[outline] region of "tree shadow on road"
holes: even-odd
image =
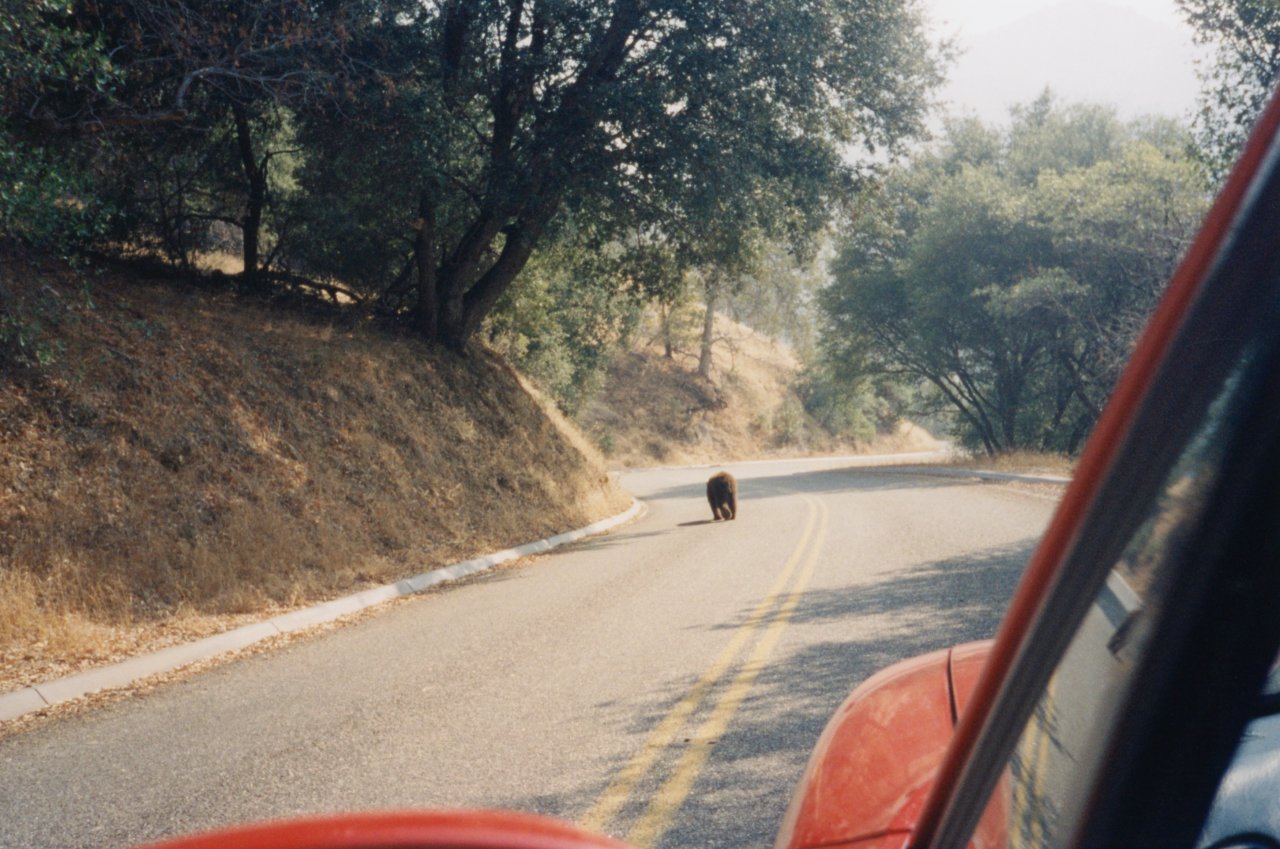
[[[790,619],[788,636],[754,684],[713,753],[691,802],[659,845],[663,847],[697,845],[702,849],[767,849],[814,743],[833,712],[856,685],[887,665],[926,652],[993,635],[1037,541],[1030,540],[879,575],[842,587],[804,592]],[[692,687],[694,679],[682,675],[635,697],[632,704],[599,704],[601,722],[615,721],[639,743]],[[536,794],[506,802],[514,807],[573,817],[603,788],[590,787],[576,796]],[[705,626],[729,632],[743,625],[756,605],[752,602],[732,621]],[[848,637],[805,639],[804,628],[831,630],[834,625]],[[611,775],[623,764],[607,764],[601,770]],[[707,700],[704,711],[720,697],[718,691]],[[692,734],[697,719],[685,731]]]
[[[705,849],[767,845],[784,813],[791,787],[799,778],[809,753],[829,718],[852,689],[875,672],[897,661],[960,643],[993,636],[1036,543],[1035,539],[966,556],[927,563],[850,586],[806,592],[792,615],[790,627],[800,633],[806,626],[830,628],[833,623],[850,622],[849,637],[817,641],[794,640],[800,647],[774,655],[738,711],[725,738],[718,743],[701,791],[703,804],[683,818],[681,828],[668,834],[662,845],[679,847],[695,839]]]

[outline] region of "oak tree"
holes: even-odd
[[[440,0],[405,7],[396,20],[415,58],[412,74],[384,82],[364,100],[367,152],[377,157],[358,186],[348,181],[342,189],[396,204],[400,227],[383,239],[411,241],[410,309],[421,334],[461,350],[566,211],[618,230],[647,226],[671,232],[696,225],[708,208],[746,228],[765,223],[799,232],[815,228],[856,180],[849,150],[891,148],[921,127],[922,112],[938,75],[938,56],[925,37],[917,0]],[[312,133],[331,139],[307,165],[316,186],[353,158],[351,147],[336,143],[331,128],[347,119],[328,114],[312,120]]]
[[[992,453],[1015,449],[1073,451],[1082,443],[1112,387],[1134,339],[1195,228],[1207,201],[1199,171],[1186,155],[1186,136],[1159,122],[1122,123],[1102,107],[1061,107],[1044,98],[1019,111],[1004,138],[969,122],[953,125],[942,148],[919,157],[868,197],[863,215],[845,238],[831,284],[819,297],[826,328],[821,341],[829,369],[860,377],[889,376],[930,386],[941,407],[950,411],[962,443]]]
[[[1280,79],[1280,7],[1270,0],[1175,0],[1177,7],[1194,31],[1196,43],[1211,48],[1214,54],[1201,71],[1202,90],[1197,125],[1199,141],[1204,157],[1215,177],[1221,180],[1237,157],[1254,122]]]

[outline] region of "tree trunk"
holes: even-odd
[[[664,355],[666,359],[670,360],[674,359],[674,346],[672,324],[673,319],[674,307],[665,303],[660,305],[661,325],[661,333],[663,341],[664,351]]]
[[[463,351],[467,343],[528,261],[547,223],[554,214],[557,202],[545,200],[535,207],[523,210],[516,222],[503,228],[496,226],[497,215],[481,216],[448,257],[431,272],[419,267],[419,329],[429,338],[459,352]],[[501,249],[492,264],[482,271],[478,268],[481,258],[501,232],[504,236]],[[420,242],[431,229],[431,243],[435,241],[434,227],[428,227],[430,216],[422,216],[423,227],[417,233]],[[434,317],[429,311],[434,304]]]
[[[237,132],[237,138],[241,161],[248,185],[248,189],[242,225],[244,280],[249,286],[257,286],[259,282],[260,233],[267,194],[267,156],[258,163],[253,150],[251,130],[247,115],[241,105],[232,106]]]
[[[500,297],[512,284],[529,259],[543,226],[543,218],[535,213],[528,224],[508,228],[504,246],[497,259],[466,292],[457,297],[456,301],[446,305],[440,328],[440,339],[446,346],[461,352],[470,338],[477,331]]]
[[[459,353],[463,352],[470,336],[465,332],[465,313],[462,292],[450,292],[447,287],[442,287],[439,305],[438,329],[434,340]]]
[[[414,260],[417,271],[417,300],[414,317],[417,329],[426,338],[436,340],[439,334],[439,297],[437,279],[436,227],[433,208],[428,195],[424,192],[420,195],[418,217],[415,223]]]
[[[705,299],[706,303],[699,355],[698,374],[705,379],[710,380],[713,361],[712,352],[714,336],[715,299],[719,286],[708,279],[704,285]]]
[[[950,385],[947,377],[936,373],[921,372],[922,376],[940,390],[949,403],[967,420],[977,433],[988,455],[993,456],[999,453],[999,443],[996,435],[982,408],[981,402],[976,400],[971,404],[963,397],[963,392]]]

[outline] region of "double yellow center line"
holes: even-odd
[[[737,657],[763,627],[764,631],[711,711],[689,740],[674,768],[625,837],[628,843],[643,849],[654,846],[669,827],[708,760],[713,742],[720,738],[776,646],[814,572],[827,528],[827,507],[808,495],[802,496],[809,508],[803,534],[771,589],[734,634],[729,643],[688,692],[657,725],[635,756],[627,763],[579,822],[589,830],[604,831],[619,813],[639,782],[648,774],[719,681],[733,668]],[[799,573],[788,592],[786,588],[799,569]]]

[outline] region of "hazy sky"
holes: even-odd
[[[936,36],[952,38],[960,52],[941,94],[951,111],[974,114],[992,123],[1007,119],[1009,106],[1030,101],[1047,87],[1066,101],[1110,104],[1126,119],[1143,114],[1190,115],[1199,87],[1195,72],[1197,52],[1192,43],[1192,30],[1182,21],[1173,0],[923,0]]]
[[[925,0],[926,7],[945,32],[959,31],[962,35],[975,35],[1012,22],[1031,13],[1061,4],[1063,0]],[[1173,0],[1108,0],[1113,5],[1123,7],[1186,32],[1191,33],[1177,12]]]

